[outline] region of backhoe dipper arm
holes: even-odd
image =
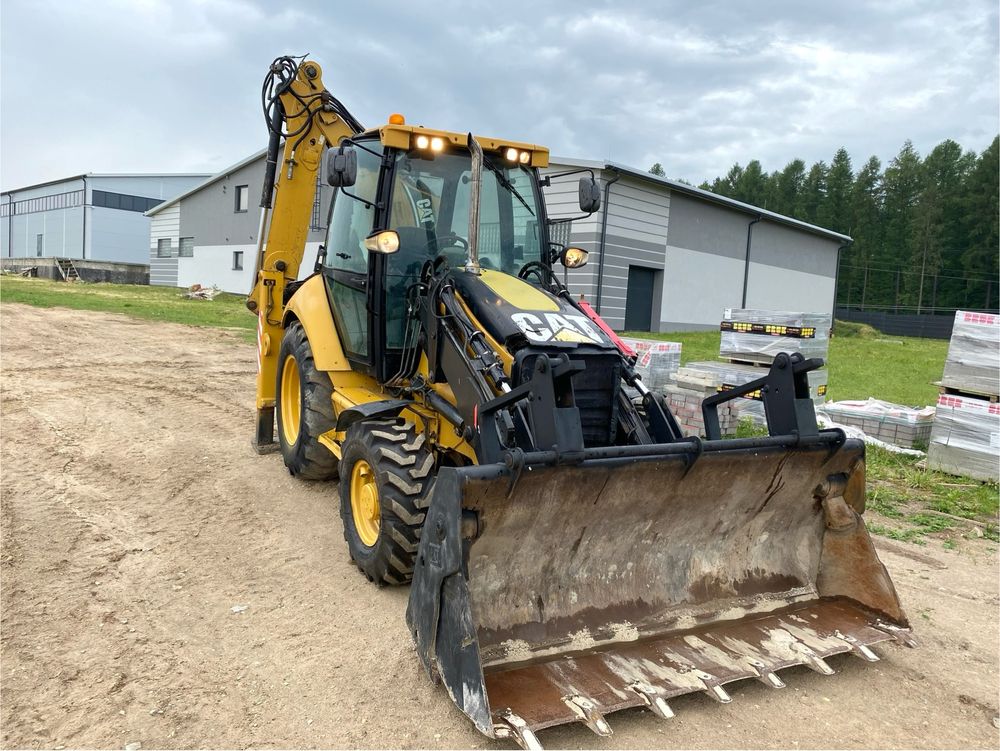
[[[258,316],[258,369],[256,393],[257,422],[254,443],[258,451],[274,450],[274,417],[277,361],[281,338],[286,286],[297,279],[304,252],[316,189],[316,179],[324,151],[361,131],[361,126],[325,88],[322,82],[320,65],[283,56],[273,62],[264,85],[264,108],[270,134],[265,177],[261,200],[261,211],[253,286],[246,302],[247,308]],[[285,141],[280,166],[277,160],[281,138]]]

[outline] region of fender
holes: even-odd
[[[351,371],[351,366],[344,353],[333,319],[325,282],[320,275],[316,274],[305,281],[299,289],[295,291],[285,309],[282,319],[282,327],[286,328],[296,319],[302,324],[311,347],[317,369],[321,371]]]

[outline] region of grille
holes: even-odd
[[[586,368],[572,378],[576,405],[580,413],[585,447],[607,446],[613,443],[616,431],[618,404],[618,392],[620,385],[620,358],[616,355],[611,356],[596,356],[581,358],[586,364]]]

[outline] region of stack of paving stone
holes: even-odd
[[[1000,479],[1000,360],[1000,316],[962,311],[957,311],[941,384],[943,393],[939,396],[928,452],[928,467],[953,474],[994,481]]]
[[[665,387],[672,382],[679,367],[682,347],[681,343],[633,338],[622,338],[623,342],[633,349],[637,353],[636,371],[641,377],[644,385],[650,390],[662,392]]]
[[[1000,316],[975,312],[957,311],[941,384],[944,388],[972,395],[995,397],[1000,391]]]
[[[935,412],[934,407],[912,408],[870,398],[866,400],[831,402],[822,405],[823,413],[837,424],[859,428],[867,435],[884,442],[904,448],[926,449],[929,443]]]
[[[777,354],[783,352],[790,354],[798,352],[805,358],[821,357],[825,360],[827,356],[832,318],[831,314],[777,311],[754,309],[725,309],[721,325],[720,357],[732,361],[763,365],[770,365]]]
[[[686,436],[706,436],[702,410],[702,403],[704,399],[717,393],[720,382],[719,375],[687,366],[678,368],[673,384],[667,386],[663,391],[668,405]],[[721,432],[725,436],[734,435],[739,421],[739,409],[735,400],[719,406],[718,413]]]

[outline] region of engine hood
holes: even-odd
[[[523,343],[570,348],[585,345],[614,350],[616,346],[603,331],[578,309],[569,303],[523,280],[499,271],[483,269],[479,275],[463,271],[454,272],[453,277],[459,296],[491,336],[511,351]]]

